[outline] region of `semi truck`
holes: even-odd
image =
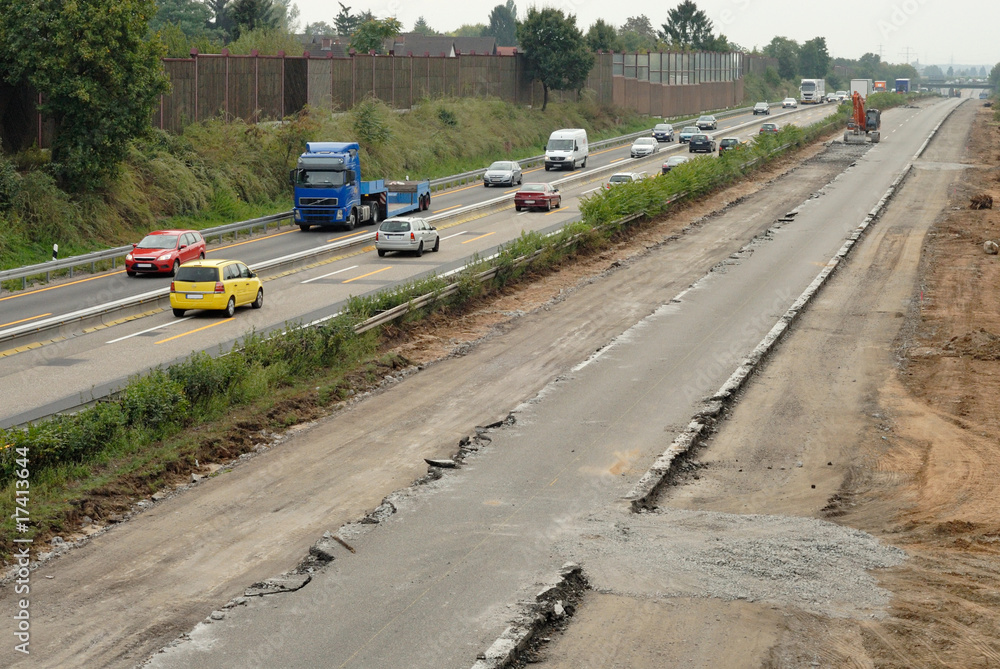
[[[853,99],[853,93],[857,92],[861,95],[863,99],[866,99],[868,95],[874,91],[874,82],[869,79],[852,79],[850,86],[850,94]]]
[[[803,104],[817,104],[825,102],[826,93],[825,90],[825,79],[802,79],[800,85],[800,102]]]
[[[377,224],[386,218],[428,209],[430,204],[430,185],[428,181],[386,181],[382,179],[361,181],[360,146],[355,142],[306,142],[306,151],[299,156],[296,168],[289,171],[289,181],[293,188],[294,202],[293,208],[294,220],[302,231],[308,231],[312,225],[323,227],[338,227],[351,230],[358,224]]]
[[[906,78],[901,79],[895,79],[895,92],[900,93],[909,93],[910,89],[910,79]]]

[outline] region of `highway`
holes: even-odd
[[[548,232],[578,218],[578,201],[601,186],[603,178],[577,180],[563,191],[563,207],[548,213],[504,211],[465,222],[462,218],[440,226],[441,252],[419,258],[396,255],[378,258],[371,246],[349,248],[339,254],[319,259],[302,269],[265,275],[265,307],[258,311],[240,310],[234,319],[221,319],[215,314],[193,312],[181,320],[160,309],[142,318],[131,318],[96,328],[68,324],[59,331],[38,335],[45,345],[0,358],[0,380],[7,389],[0,411],[0,426],[19,424],[74,407],[122,386],[130,377],[152,367],[179,361],[194,351],[225,351],[247,331],[267,332],[291,322],[308,322],[337,313],[349,296],[367,294],[432,273],[443,273],[463,266],[475,255],[486,256],[527,230]],[[0,334],[10,326],[139,295],[169,286],[169,277],[127,277],[121,269],[0,297]],[[371,228],[363,226],[351,232],[314,229],[306,234],[296,228],[210,248],[209,257],[235,257],[249,265],[371,232]],[[557,181],[586,175],[614,163],[624,171],[644,171],[655,175],[668,155],[688,148],[676,142],[662,145],[661,151],[650,158],[632,160],[627,145],[591,154],[587,168],[574,173],[527,169],[524,180]],[[810,124],[830,113],[834,107],[823,105],[785,112],[775,108],[770,116],[742,115],[721,120],[716,138],[727,136],[727,128],[752,123],[737,135],[751,138],[762,122]],[[464,207],[516,191],[470,184],[435,196],[428,214],[460,213]]]

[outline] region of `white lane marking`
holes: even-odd
[[[461,231],[446,237],[442,238],[442,240],[447,240],[461,235],[466,234],[467,231]]]
[[[601,187],[599,186],[583,192],[581,195],[590,193],[601,189]]]
[[[359,266],[353,266],[344,268],[327,274],[302,281],[301,283],[304,284],[332,276],[342,272],[357,268]]]
[[[133,337],[138,336],[164,328],[179,323],[189,320],[194,317],[189,316],[184,318],[176,319],[170,322],[135,333],[115,339],[106,342],[106,344],[113,344]]]

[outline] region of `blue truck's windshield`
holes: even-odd
[[[319,187],[324,188],[341,186],[345,184],[347,172],[340,170],[300,170],[297,174],[296,185],[307,187]]]

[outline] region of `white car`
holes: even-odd
[[[394,217],[384,220],[376,232],[375,244],[378,255],[383,258],[388,251],[413,252],[419,257],[425,250],[438,251],[440,244],[440,237],[435,227],[422,218],[412,217]]]
[[[839,102],[839,97],[835,92],[831,92],[826,95],[826,101],[829,102]]]
[[[648,156],[659,151],[658,141],[652,137],[640,137],[634,141],[631,147],[630,154],[632,158],[636,158]]]
[[[850,94],[846,91],[842,90],[838,90],[836,93],[838,100],[842,102],[851,98]]]
[[[793,98],[789,97],[782,100],[782,108],[797,108],[797,100]]]

